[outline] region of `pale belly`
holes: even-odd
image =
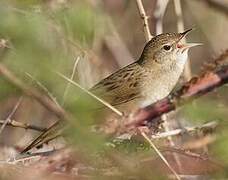
[[[144,80],[144,82],[142,85],[141,89],[142,94],[142,98],[138,99],[138,106],[143,107],[147,106],[151,104],[168,96],[173,89],[177,83],[181,74],[181,72],[177,73],[177,71],[175,74],[171,73],[164,75],[159,78],[159,80],[156,80],[155,78]]]

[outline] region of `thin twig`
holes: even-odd
[[[142,18],[143,22],[143,28],[145,37],[147,42],[150,40],[151,40],[152,36],[150,32],[150,30],[148,20],[149,17],[146,15],[145,10],[143,6],[142,0],[136,0],[137,5],[140,16]]]
[[[173,130],[160,133],[155,134],[150,137],[153,139],[167,138],[169,136],[175,136],[180,135],[184,133],[190,133],[196,131],[213,130],[217,127],[218,123],[219,122],[213,121],[208,123],[207,123],[200,126],[190,127],[185,127],[182,129],[177,129]]]
[[[120,116],[124,116],[122,115],[124,114],[117,109],[111,105],[107,102],[98,97],[86,89],[84,88],[74,81],[70,79],[62,74],[58,72],[56,72],[59,76],[66,80],[70,83],[76,86],[89,95],[95,99],[100,102],[107,107]]]
[[[151,146],[159,156],[162,160],[167,166],[175,176],[177,178],[175,179],[181,180],[181,179],[174,169],[173,169],[169,163],[158,149],[154,144],[145,133],[141,131],[141,134],[145,139]]]
[[[80,59],[79,55],[75,60],[74,65],[72,71],[72,73],[70,79],[73,80],[77,67],[78,63]],[[62,102],[62,107],[64,105],[67,94],[70,87],[70,82],[68,82],[64,91]]]
[[[47,94],[57,106],[60,106],[56,99],[52,94],[41,82],[36,79],[30,74],[26,72],[24,73],[30,78],[43,90],[47,93]]]
[[[32,125],[25,123],[23,123],[10,119],[7,123],[6,125],[8,126],[21,128],[26,129],[34,130],[36,131],[43,132],[47,129],[45,128],[43,128],[38,126]],[[0,120],[0,124],[4,124],[6,121],[7,120]]]
[[[13,109],[9,115],[6,119],[4,123],[2,125],[0,129],[0,134],[1,134],[8,123],[10,122],[11,118],[15,113],[22,101],[23,97],[21,96],[17,102]]]
[[[40,159],[42,157],[48,156],[57,152],[61,150],[59,149],[60,150],[56,150],[54,149],[55,150],[50,150],[42,152],[38,152],[29,154],[21,154],[16,157],[7,159],[6,161],[3,161],[3,163],[13,164],[22,163],[26,162],[26,161],[38,158]]]

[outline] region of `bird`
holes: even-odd
[[[180,33],[164,33],[156,36],[147,42],[138,60],[122,68],[95,84],[89,91],[91,92],[100,98],[106,101],[113,106],[123,105],[129,103],[133,104],[137,107],[144,107],[157,101],[169,95],[170,93],[176,85],[183,71],[188,58],[188,51],[190,48],[202,44],[198,43],[182,43],[182,39],[193,29],[189,29]],[[31,149],[49,141],[60,135],[62,131],[60,132],[59,123],[56,123],[39,136],[28,146],[21,152],[23,153],[27,152]]]
[[[105,100],[114,106],[120,105],[125,103],[130,102],[137,105],[137,107],[143,107],[153,103],[165,97],[170,93],[177,83],[184,69],[185,64],[188,58],[188,51],[190,48],[201,44],[197,43],[181,43],[181,39],[187,35],[192,29],[189,29],[184,32],[180,33],[166,33],[158,35],[153,38],[146,44],[140,57],[137,61],[122,68],[99,82],[90,89],[91,92],[96,95],[100,98]]]

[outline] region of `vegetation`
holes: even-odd
[[[227,102],[228,56],[226,30],[228,26],[228,4],[222,1],[206,0],[202,1],[158,0],[124,0],[108,0],[104,1],[94,0],[76,1],[64,0],[42,0],[38,1],[26,0],[10,0],[0,2],[0,132],[0,161],[0,179],[44,179],[50,180],[55,178],[63,180],[69,179],[188,179],[227,178],[226,170],[228,163]],[[121,107],[117,107],[117,112],[109,107],[101,108],[101,103],[85,91],[111,73],[138,59],[146,42],[150,37],[163,32],[180,32],[190,28],[196,28],[185,40],[191,42],[201,42],[205,45],[194,49],[189,54],[190,59],[182,78],[170,97],[146,108],[122,113]],[[59,137],[38,148],[33,148],[28,154],[19,154],[27,145],[56,122],[60,122],[64,127],[59,130],[64,137]]]

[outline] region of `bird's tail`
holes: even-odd
[[[47,143],[52,140],[62,135],[63,130],[64,128],[63,129],[64,124],[61,122],[59,121],[55,123],[45,131],[41,134],[34,140],[25,148],[19,153],[23,154],[21,153],[25,153],[27,152],[33,148],[38,147],[44,144],[45,143]]]

